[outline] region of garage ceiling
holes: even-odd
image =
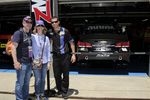
[[[4,4],[13,3],[19,3],[26,2],[30,2],[30,0],[0,0],[0,4]]]
[[[20,19],[22,19],[24,16],[29,15],[30,15],[30,0],[0,0],[0,21],[6,21],[4,20],[14,21]]]
[[[111,2],[149,2],[149,0],[59,0],[59,4],[76,4],[81,3],[79,4],[84,3],[97,3],[108,2],[106,3]]]
[[[114,17],[122,15],[122,13],[125,13],[125,16],[136,16],[138,15],[143,16],[147,15],[149,18],[150,14],[149,5],[150,4],[149,0],[58,0],[61,8],[59,12],[61,12],[61,17],[80,17],[85,16],[89,17],[93,15],[94,14],[89,12],[92,10],[97,10],[98,12],[94,15],[97,16],[106,17],[109,15],[110,17]],[[23,18],[25,16],[30,14],[30,1],[32,0],[0,0],[0,21],[3,20],[15,20],[19,18]],[[133,13],[133,11],[131,15],[130,10],[132,9],[128,9],[129,11],[126,11],[126,9],[120,9],[124,11],[117,11],[117,8],[112,7],[115,6],[119,6],[119,8],[122,6],[130,6],[134,9],[135,4],[139,9],[140,9]],[[94,8],[89,10],[88,15],[90,16],[88,16],[85,14],[88,12],[84,12],[80,9],[85,9],[89,7],[94,7]],[[147,4],[143,6],[143,5],[136,3],[138,2],[146,2]],[[115,12],[111,11],[111,9],[115,9]],[[88,11],[88,10],[84,10],[87,11]],[[148,3],[148,7],[147,5]],[[83,4],[84,3],[86,4]],[[99,7],[100,6],[102,7]],[[141,9],[142,8],[142,11]],[[76,13],[77,12],[79,13]],[[81,16],[78,16],[79,15]]]

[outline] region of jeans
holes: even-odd
[[[39,69],[35,66],[34,66],[33,70],[35,78],[35,94],[36,96],[43,95],[44,95],[45,84],[45,80],[47,71],[47,63],[43,64],[42,63],[42,67],[43,68]]]
[[[23,63],[21,65],[21,69],[17,70],[16,69],[17,79],[15,89],[16,100],[27,100],[29,95],[29,84],[32,71],[32,67],[31,63]]]

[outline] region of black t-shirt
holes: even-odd
[[[13,36],[12,41],[18,43],[17,52],[16,50],[17,56],[17,60],[21,63],[28,63],[32,61],[32,58],[29,57],[29,53],[28,46],[31,46],[31,41],[32,43],[31,38],[31,32],[27,33],[24,32],[22,28],[20,28],[20,29],[15,32],[14,32]]]
[[[71,36],[71,35],[68,30],[62,27],[61,26],[60,31],[57,32],[59,33],[57,33],[53,31],[51,32],[49,37],[53,40],[53,53],[62,54],[70,53],[69,52],[69,46],[68,46],[70,42],[73,42],[74,41],[72,37]]]

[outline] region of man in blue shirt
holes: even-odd
[[[57,91],[58,89],[57,95],[61,95],[61,93],[64,98],[67,98],[68,95],[67,94],[69,86],[69,72],[70,60],[73,64],[76,60],[75,51],[75,47],[73,38],[72,38],[70,33],[69,32],[66,28],[60,26],[60,22],[58,18],[59,17],[53,17],[51,20],[51,24],[53,28],[52,32],[50,33],[50,37],[53,41],[53,64],[54,74],[56,85]],[[70,57],[69,48],[69,44],[72,52],[71,55],[71,59]],[[63,78],[62,76],[63,74]]]
[[[14,32],[12,40],[13,44],[12,47],[12,56],[14,64],[14,68],[16,69],[17,79],[15,89],[16,100],[28,100],[29,94],[29,86],[30,78],[32,70],[32,63],[31,65],[32,59],[32,52],[31,39],[31,35],[32,21],[30,16],[26,16],[25,18],[24,16],[22,23],[23,27],[18,30],[15,32]]]

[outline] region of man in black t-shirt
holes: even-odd
[[[23,27],[16,31],[13,35],[12,42],[13,42],[12,49],[12,56],[14,64],[14,68],[16,69],[17,79],[15,89],[16,100],[28,100],[29,94],[29,86],[30,78],[32,70],[32,63],[31,65],[32,58],[32,54],[31,39],[31,35],[32,21],[30,16],[25,16],[27,17],[24,17],[22,22],[23,26]]]
[[[51,24],[53,28],[52,32],[50,33],[50,37],[53,41],[53,66],[54,74],[56,85],[57,91],[58,89],[57,95],[61,95],[61,93],[64,98],[67,98],[68,95],[67,94],[69,86],[69,70],[70,60],[73,63],[76,61],[75,50],[75,48],[74,41],[69,32],[66,28],[60,26],[60,22],[58,18],[59,17],[53,17],[51,20]],[[71,59],[70,59],[69,48],[69,44],[72,52],[71,55]],[[63,74],[63,78],[62,76]]]

